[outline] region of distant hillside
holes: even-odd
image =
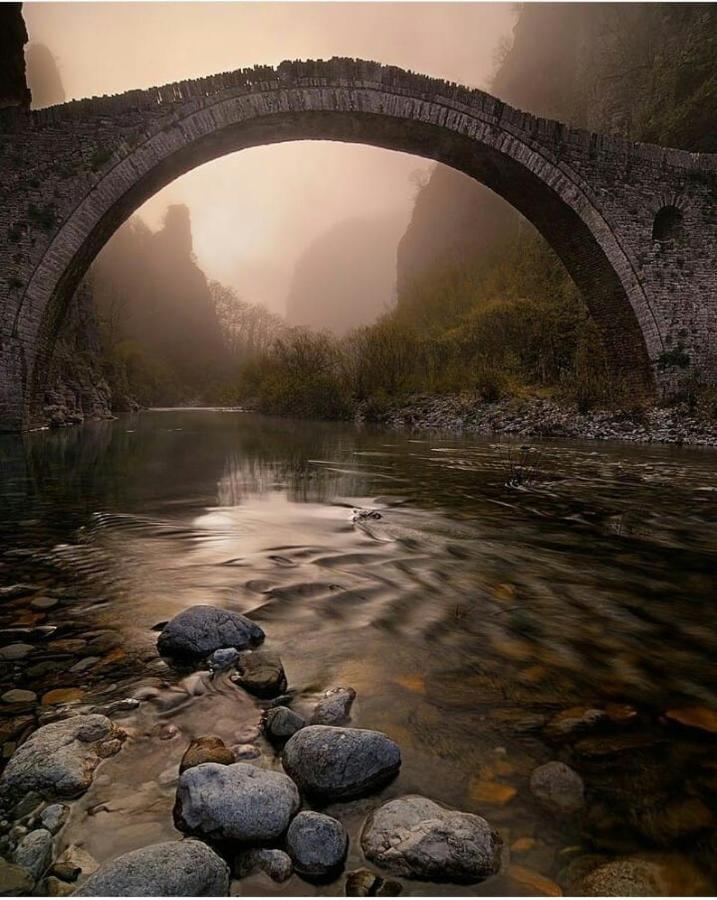
[[[380,219],[348,219],[333,226],[313,242],[302,255],[296,264],[287,299],[287,320],[290,325],[300,325],[341,335],[355,327],[371,323],[394,303],[395,291],[395,266],[396,248],[403,225],[396,217]]]

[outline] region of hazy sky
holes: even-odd
[[[368,58],[486,89],[492,72],[494,47],[514,26],[512,3],[292,3],[273,2],[221,3],[59,3],[25,3],[23,10],[31,42],[45,43],[56,57],[68,99],[120,92],[252,65],[275,64],[287,58],[328,58],[335,55]],[[185,202],[191,209],[196,257],[209,276],[236,286],[247,299],[259,300],[281,312],[293,265],[303,249],[330,226],[346,218],[397,215],[408,221],[415,189],[410,175],[429,166],[424,160],[375,148],[320,142],[287,144],[245,150],[195,169],[156,194],[139,212],[152,227],[158,226],[168,203]]]

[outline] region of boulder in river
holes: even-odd
[[[352,688],[339,687],[326,692],[316,705],[309,724],[338,725],[346,723],[350,718],[351,708],[356,697],[356,691]]]
[[[476,815],[447,808],[421,796],[406,796],[386,803],[373,812],[365,824],[361,838],[362,849],[369,860],[395,874],[420,879],[461,883],[475,883],[497,873],[500,867],[502,840],[485,819]]]
[[[180,773],[203,763],[213,763],[228,765],[236,762],[234,754],[224,743],[222,739],[216,736],[211,735],[197,738],[192,741],[182,757],[179,769]]]
[[[106,897],[129,896],[227,896],[229,887],[229,868],[222,858],[203,842],[190,839],[155,844],[123,854],[102,867],[75,892],[74,896],[95,896]]]
[[[91,784],[94,771],[103,756],[106,747],[117,750],[126,734],[114,725],[110,719],[101,715],[79,715],[71,718],[48,724],[35,731],[13,754],[0,778],[0,794],[12,801],[16,802],[32,791],[44,797],[74,797],[84,793]]]
[[[219,649],[226,648],[245,649],[258,644],[264,639],[264,632],[258,625],[243,615],[208,605],[196,605],[185,610],[177,615],[164,626],[158,638],[157,644],[160,654],[172,657],[194,659],[201,659]]]
[[[272,698],[283,693],[286,689],[287,683],[285,672],[279,655],[272,651],[259,650],[242,652],[236,663],[237,675],[232,679],[249,692],[260,698]]]
[[[359,796],[388,782],[399,770],[401,763],[400,748],[386,735],[377,731],[318,725],[310,725],[300,730],[290,738],[284,749],[283,760],[284,769],[306,794],[320,798],[343,799]]]
[[[306,724],[302,716],[285,706],[279,706],[268,710],[264,720],[264,728],[265,732],[270,739],[277,742],[286,741]]]
[[[342,824],[337,820],[327,815],[312,811],[302,811],[292,821],[287,832],[286,841],[287,850],[294,864],[296,871],[307,877],[323,878],[338,870],[343,864],[346,857],[348,845],[348,837]]]
[[[206,763],[187,770],[180,776],[174,812],[175,824],[180,831],[212,839],[227,839],[247,843],[269,842],[281,838],[300,805],[299,793],[293,781],[282,773],[262,769],[247,763],[224,765]]]
[[[535,769],[530,777],[530,790],[540,804],[550,811],[559,814],[571,814],[576,812],[584,806],[584,786],[582,778],[572,769],[564,763],[557,761],[551,761]]]

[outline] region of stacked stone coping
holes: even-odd
[[[484,91],[372,61],[335,57],[329,60],[300,60],[284,61],[275,67],[255,66],[123,93],[81,99],[31,112],[10,108],[0,113],[0,120],[5,130],[12,131],[63,123],[67,121],[118,115],[126,111],[169,111],[181,105],[187,113],[187,104],[195,102],[198,110],[214,97],[276,91],[284,88],[331,87],[384,91],[440,103],[470,115],[478,113],[503,127],[534,138],[542,142],[567,143],[574,149],[582,149],[591,153],[625,153],[653,164],[660,162],[667,166],[717,174],[717,154],[703,154],[646,143],[631,141],[620,136],[600,134],[569,126],[556,120],[538,117],[515,108]]]

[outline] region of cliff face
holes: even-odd
[[[498,68],[491,90],[496,96],[521,109],[581,127],[698,151],[717,152],[717,10],[712,4],[528,3],[521,7],[510,46]],[[478,256],[506,239],[520,218],[490,192],[456,172],[437,166],[427,186],[419,193],[410,225],[402,239],[397,260],[399,298],[410,282],[436,268]]]
[[[37,109],[66,102],[66,97],[57,62],[48,47],[43,44],[30,44],[27,48],[25,55],[28,82],[32,97],[32,108]]]
[[[296,264],[287,299],[287,321],[292,325],[299,325],[340,335],[355,327],[370,324],[393,304],[395,289],[395,250],[402,226],[396,219],[388,218],[384,220],[350,219],[335,225],[308,247]]]
[[[17,107],[28,108],[30,104],[30,92],[26,83],[24,48],[28,38],[22,14],[22,3],[0,3],[0,108],[9,107]]]

